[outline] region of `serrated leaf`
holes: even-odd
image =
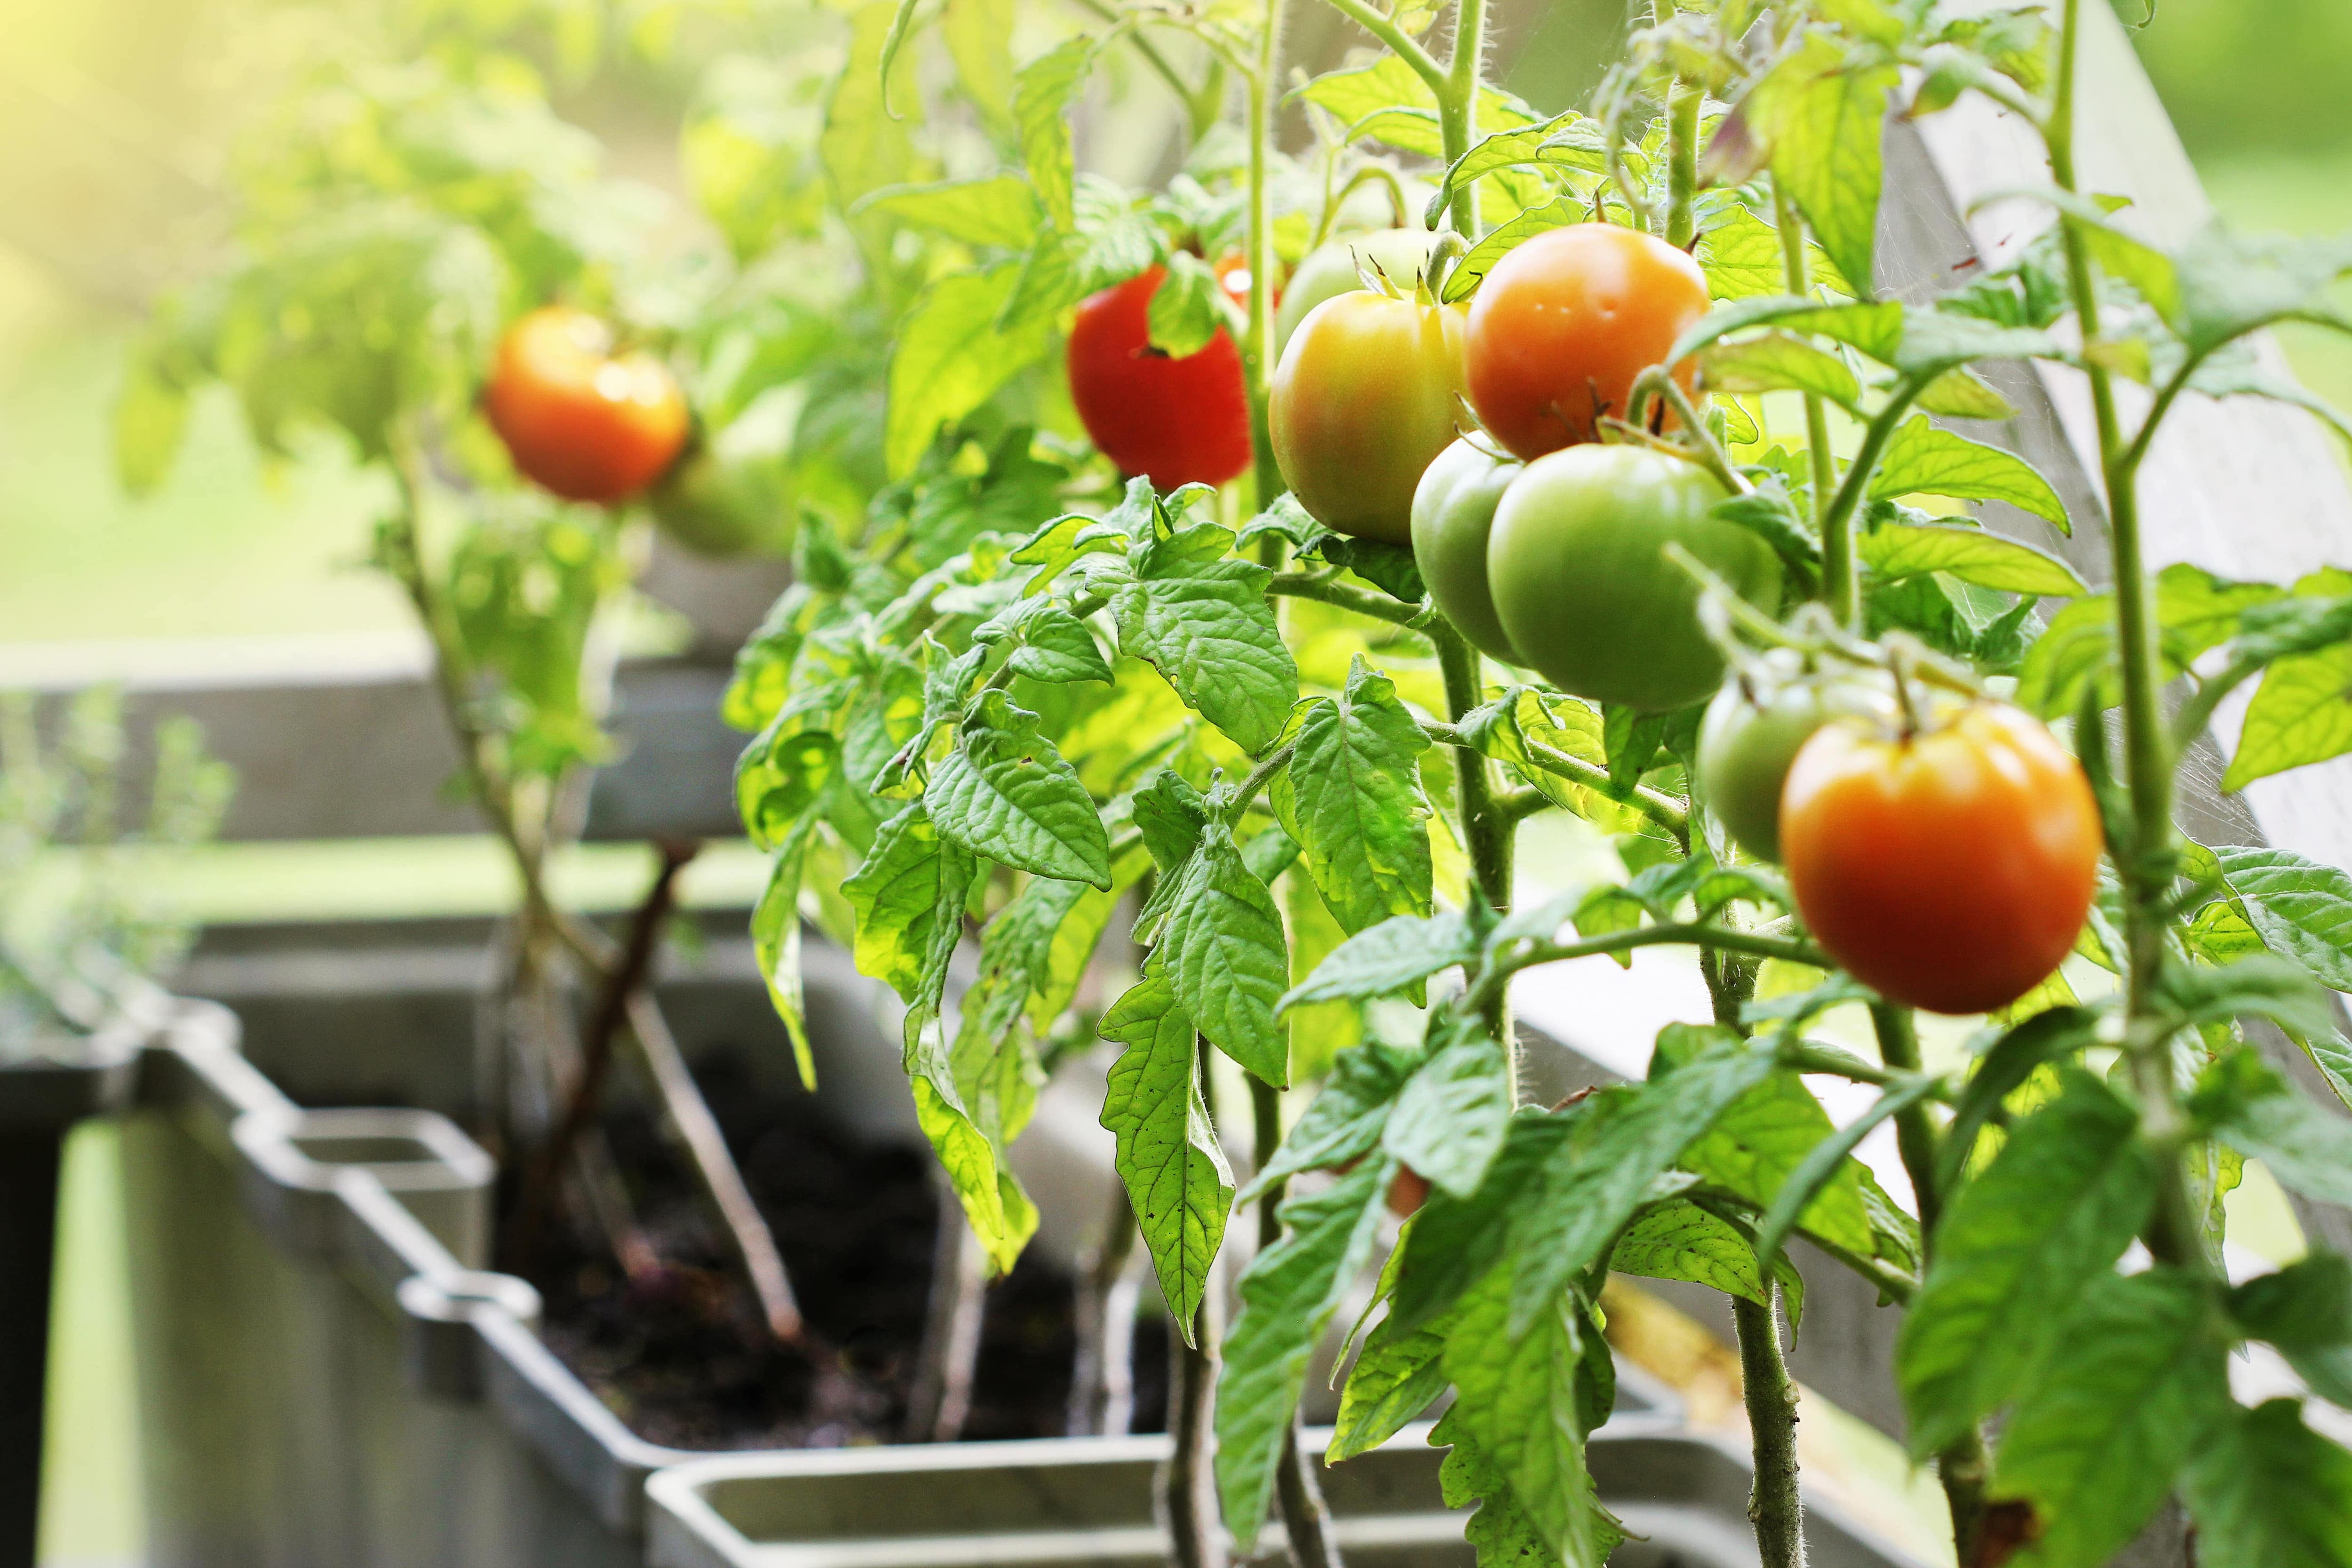
[[[1360,1159],[1379,1147],[1385,1125],[1399,1091],[1423,1060],[1423,1052],[1372,1042],[1339,1053],[1328,1081],[1287,1134],[1273,1160],[1255,1176],[1237,1200],[1247,1204],[1277,1183],[1307,1170],[1335,1168]]]
[[[2352,876],[2284,850],[2263,847],[2217,847],[2212,854],[2247,922],[2271,948],[2304,964],[2320,981],[2336,991],[2352,991]]]
[[[2230,1410],[2215,1429],[2202,1430],[2183,1478],[2183,1495],[2197,1526],[2200,1560],[2215,1564],[2261,1564],[2263,1568],[2337,1568],[2352,1560],[2352,1454],[2307,1428],[2295,1401],[2276,1398],[2251,1410]]]
[[[1727,393],[1753,394],[1787,390],[1815,393],[1849,410],[1858,408],[1862,390],[1852,370],[1841,361],[1787,332],[1767,332],[1757,336],[1713,345],[1701,357],[1702,376],[1709,389]]]
[[[1922,414],[1905,422],[1888,442],[1868,492],[1874,499],[1894,500],[1915,492],[1969,500],[2004,501],[2053,523],[2063,531],[2069,529],[2064,508],[2050,484],[2024,459],[2001,449],[1973,441],[1939,427]]]
[[[2331,1112],[2294,1088],[2252,1048],[2242,1048],[2214,1061],[2200,1076],[2190,1104],[2202,1128],[2246,1157],[2261,1160],[2283,1186],[2323,1202],[2352,1205],[2352,1120]]]
[[[2126,1278],[2101,1271],[2062,1327],[2068,1349],[2036,1378],[2000,1436],[1990,1493],[2031,1503],[2042,1533],[2010,1562],[2017,1568],[2099,1568],[2134,1536],[2169,1490],[2175,1475],[2230,1404],[2223,1346],[2212,1331],[2210,1298],[2200,1280],[2162,1268]]]
[[[1225,1343],[1214,1405],[1215,1474],[1224,1520],[1238,1552],[1251,1551],[1265,1518],[1279,1456],[1306,1381],[1313,1349],[1370,1255],[1385,1209],[1382,1200],[1394,1171],[1391,1163],[1370,1159],[1320,1193],[1288,1199],[1279,1209],[1284,1236],[1255,1258],[1236,1286],[1241,1307]]]
[[[2338,237],[2302,239],[2240,237],[2216,221],[2174,256],[2180,289],[2184,341],[2192,351],[2209,351],[2246,333],[2284,320],[2302,319],[2334,324],[2344,318],[2326,300],[2326,287],[2352,267],[2352,238]]]
[[[2137,1139],[2137,1116],[2132,1108],[2088,1074],[2067,1068],[2059,1098],[2012,1127],[2008,1143],[1985,1172],[1958,1191],[1937,1230],[1936,1256],[1897,1338],[1896,1375],[1909,1417],[1912,1452],[1934,1453],[2041,1375],[2068,1319],[2095,1282],[2105,1278],[2150,1212],[2154,1176],[2149,1156]]]
[[[824,730],[798,730],[790,712],[781,714],[746,749],[736,764],[735,789],[738,813],[756,847],[774,851],[836,775],[840,767],[840,743]]]
[[[2038,596],[2079,596],[2090,590],[2070,565],[2058,557],[2022,542],[1973,526],[1942,525],[1887,525],[1872,531],[1858,542],[1862,559],[1884,578],[1892,580],[1939,571],[1979,587]]]
[[[1615,1524],[1601,1507],[1585,1458],[1585,1431],[1577,1384],[1583,1361],[1576,1306],[1564,1290],[1544,1300],[1523,1329],[1513,1332],[1513,1293],[1507,1270],[1497,1269],[1462,1300],[1447,1331],[1444,1367],[1458,1394],[1449,1418],[1457,1431],[1465,1431],[1509,1487],[1511,1502],[1566,1568],[1598,1568],[1615,1543]]]
[[[1030,183],[1017,175],[1003,174],[980,178],[885,188],[869,194],[856,204],[856,212],[882,212],[971,245],[1026,251],[1034,244],[1043,216]]]
[[[796,828],[772,858],[770,874],[750,921],[755,957],[771,1003],[786,1027],[803,1087],[813,1093],[816,1087],[815,1067],[808,1032],[801,955],[801,922],[798,902],[809,839],[818,816],[812,810],[804,826]]]
[[[1384,1129],[1382,1142],[1388,1152],[1439,1188],[1465,1198],[1475,1192],[1502,1145],[1513,1108],[1512,1062],[1503,1046],[1475,1021],[1454,1021],[1442,1038],[1433,1039],[1427,1058],[1400,1093]]]
[[[1449,1385],[1443,1361],[1445,1345],[1444,1322],[1403,1332],[1386,1318],[1369,1334],[1345,1384],[1326,1463],[1334,1464],[1377,1447],[1426,1411]]]
[[[945,973],[945,957],[960,934],[964,892],[971,883],[974,863],[969,853],[942,840],[922,801],[916,801],[882,824],[864,861],[841,889],[857,921],[853,955],[859,972],[887,983],[912,1009],[936,1005]]]
[[[1206,347],[1223,323],[1217,302],[1221,288],[1208,266],[1198,258],[1181,251],[1170,258],[1161,279],[1146,304],[1149,348],[1172,358],[1186,358]]]
[[[1444,281],[1443,299],[1447,304],[1467,298],[1502,257],[1519,244],[1539,233],[1587,220],[1590,209],[1583,204],[1565,195],[1546,205],[1528,209],[1488,233],[1456,262]]]
[[[1128,1047],[1111,1067],[1101,1123],[1118,1138],[1115,1162],[1177,1329],[1187,1340],[1232,1208],[1234,1184],[1199,1088],[1195,1029],[1163,979],[1146,978],[1121,996],[1101,1021],[1101,1036]]]
[[[1297,668],[1265,595],[1269,569],[1223,555],[1234,537],[1228,531],[1203,524],[1165,540],[1153,539],[1138,545],[1130,558],[1136,580],[1119,588],[1114,600],[1122,652],[1153,665],[1185,701],[1245,751],[1256,755],[1274,741],[1297,696]],[[1190,536],[1206,533],[1218,547],[1213,555]]]
[[[1040,730],[1038,716],[1013,705],[1002,690],[990,689],[974,701],[958,730],[955,748],[933,773],[924,796],[940,835],[998,862],[1043,876],[1087,882],[1106,889],[1111,884],[1109,841],[1097,807],[1074,770]]]
[[[1894,65],[1859,65],[1829,36],[1814,32],[1750,93],[1745,109],[1750,124],[1769,151],[1773,177],[1795,200],[1811,227],[1843,275],[1866,291],[1874,287],[1874,251],[1883,172],[1881,140],[1888,94],[1899,79]]]
[[[1288,976],[1286,935],[1271,891],[1244,861],[1227,828],[1213,822],[1203,830],[1196,851],[1184,868],[1150,962],[1153,969],[1168,977],[1177,1000],[1212,1043],[1268,1084],[1280,1088],[1287,1083],[1287,1050],[1274,1014]]]
[[[1342,943],[1304,983],[1281,997],[1281,1007],[1346,998],[1371,998],[1404,990],[1450,967],[1476,960],[1481,943],[1462,914],[1449,911],[1426,919],[1399,916],[1368,929]]]
[[[1356,655],[1341,696],[1310,701],[1295,725],[1295,752],[1287,769],[1274,781],[1273,799],[1278,813],[1302,847],[1307,871],[1335,919],[1351,935],[1394,915],[1427,915],[1433,884],[1426,804],[1422,793],[1418,760],[1430,744],[1391,680]]]
[[[1943,1141],[1938,1185],[1948,1191],[1955,1188],[1972,1158],[1979,1135],[2011,1095],[2045,1064],[2063,1060],[2095,1042],[2096,1015],[2080,1007],[2056,1007],[2036,1014],[2011,1027],[1984,1053],[1960,1097]]]
[[[1782,294],[1788,281],[1780,232],[1743,205],[1731,203],[1701,232],[1696,253],[1715,300],[1728,300]]]
[[[2265,1017],[2298,1034],[2321,1034],[2333,1027],[2334,1012],[2326,994],[2302,965],[2266,954],[2246,958],[2220,967],[2168,963],[2149,990],[2150,998],[2182,1025],[2192,1026],[2242,1017]]]
[[[1044,356],[1053,338],[1051,315],[1007,324],[1000,321],[1022,273],[1022,262],[1006,260],[973,271],[950,274],[935,281],[899,323],[888,371],[884,455],[890,476],[900,479],[910,473],[941,426],[971,413],[1022,370]]]
[[[1055,682],[1085,681],[1110,682],[1114,677],[1087,626],[1067,611],[1049,605],[1025,617],[1021,627],[1022,642],[1006,661],[1016,673],[1036,679]]]
[[[2278,660],[2269,667],[2247,708],[2235,750],[2221,785],[2231,793],[2258,779],[2352,752],[2352,643],[2340,645]],[[2312,574],[2295,584],[2297,595],[2333,597],[2352,591],[2352,574],[2333,567]]]
[[[1936,378],[1920,395],[1916,405],[1924,413],[1946,417],[1986,421],[2004,421],[2017,417],[2019,411],[2004,396],[1966,367],[1957,367]]]
[[[1510,1244],[1514,1260],[1512,1295],[1514,1327],[1523,1326],[1576,1275],[1592,1265],[1644,1198],[1652,1184],[1735,1102],[1774,1070],[1769,1053],[1726,1041],[1666,1069],[1646,1084],[1606,1089],[1592,1098],[1538,1174],[1539,1195],[1512,1216]]]
[[[1029,177],[1045,217],[1057,231],[1069,231],[1074,222],[1073,196],[1074,165],[1066,111],[1092,67],[1099,38],[1081,32],[1019,68],[1013,80],[1012,114]]]
[[[1770,1305],[1769,1284],[1759,1266],[1752,1238],[1726,1219],[1684,1198],[1674,1198],[1644,1209],[1622,1234],[1608,1263],[1612,1271],[1695,1283],[1765,1306]],[[1801,1279],[1791,1267],[1784,1273],[1792,1320],[1801,1318]]]
[[[1835,1131],[1827,1114],[1796,1072],[1776,1069],[1725,1107],[1711,1126],[1682,1152],[1678,1165],[1766,1210],[1810,1152]],[[1873,1247],[1870,1222],[1862,1199],[1857,1164],[1843,1164],[1801,1212],[1804,1226],[1846,1249],[1868,1257]],[[1729,1030],[1675,1025],[1660,1032],[1656,1049],[1676,1067],[1707,1048],[1728,1047],[1738,1037]]]

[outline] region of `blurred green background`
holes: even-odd
[[[264,463],[219,394],[199,404],[184,458],[158,494],[134,502],[118,488],[110,459],[110,414],[126,343],[151,294],[218,240],[219,195],[236,127],[336,10],[252,0],[0,0],[0,685],[62,667],[58,644],[143,638],[147,666],[201,662],[209,639],[406,634],[404,605],[356,563],[382,498],[324,443],[289,462]],[[2166,0],[2137,42],[2221,213],[2242,226],[2305,233],[2352,230],[2352,0]],[[121,1254],[110,1246],[112,1167],[102,1130],[79,1140],[68,1202],[47,1553],[51,1563],[126,1563],[138,1551],[131,1410],[122,1342]],[[692,87],[690,49],[667,70],[618,48],[590,90],[571,90],[562,108],[604,137],[618,172],[675,191],[675,125]],[[1510,83],[1546,107],[1573,101],[1589,87],[1625,11],[1622,0],[1531,0],[1502,40]],[[300,908],[317,879],[241,862],[191,872],[219,885],[191,899],[226,914],[328,912]],[[2352,406],[2352,344],[2298,330],[2284,343],[2305,382],[2341,406]],[[423,897],[496,904],[495,868],[457,845]],[[604,0],[567,15],[601,14],[608,40],[676,20],[664,0]],[[437,0],[504,18],[527,17],[553,0]],[[2141,19],[2140,0],[2117,0],[2127,23]],[[341,0],[352,15],[385,0]]]

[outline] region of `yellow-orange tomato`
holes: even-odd
[[[1412,511],[1417,486],[1433,460],[1456,438],[1456,405],[1461,388],[1463,312],[1458,309],[1355,289],[1325,300],[1292,333],[1272,378],[1268,407],[1270,439],[1283,479],[1308,513],[1335,531],[1409,546]]]
[[[2081,767],[2038,721],[2008,704],[1979,700],[1935,728],[1907,737],[1875,721],[1850,719],[1830,722],[1805,742],[1790,769],[1780,802],[1780,847],[1799,910],[1821,947],[1860,979],[1894,1001],[1941,1014],[1988,1012],[2018,999],[2057,968],[2078,937],[2095,894],[2102,833],[2094,795]]]
[[[1643,370],[1663,363],[1679,336],[1710,307],[1706,277],[1691,256],[1648,235],[1606,223],[1582,223],[1538,234],[1506,254],[1479,283],[1465,325],[1465,373],[1468,400],[1488,431],[1516,456],[1530,460],[1563,447],[1595,440],[1601,416],[1626,416],[1633,383]],[[1696,368],[1686,363],[1675,374],[1687,390]]]
[[[524,316],[504,336],[484,400],[485,412],[522,474],[557,495],[574,500],[608,504],[628,499],[660,479],[676,460],[688,436],[691,418],[675,377],[658,359],[639,352],[614,356],[612,331],[601,319],[566,306],[548,306]]]

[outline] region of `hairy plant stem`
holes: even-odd
[[[1067,1436],[1123,1436],[1132,1420],[1132,1349],[1135,1306],[1140,1290],[1136,1274],[1138,1227],[1124,1183],[1113,1183],[1103,1222],[1103,1232],[1086,1258],[1076,1293],[1077,1350],[1066,1427]]]
[[[1501,913],[1510,908],[1516,824],[1496,794],[1485,754],[1467,743],[1456,745],[1454,752],[1458,816],[1465,839],[1473,884],[1490,907]],[[1456,723],[1483,700],[1479,653],[1442,616],[1429,629],[1437,650],[1450,713]],[[1518,1074],[1518,1048],[1511,1021],[1507,985],[1496,985],[1478,1002],[1486,1025],[1510,1055],[1515,1098]]]
[[[1696,244],[1697,234],[1695,204],[1697,189],[1697,168],[1700,113],[1705,95],[1704,84],[1677,77],[1668,95],[1669,153],[1669,201],[1665,237],[1667,244],[1687,251]]]
[[[1449,169],[1468,151],[1475,141],[1486,16],[1486,0],[1457,0],[1454,37],[1444,85],[1437,89],[1444,155]],[[1449,205],[1450,225],[1470,244],[1481,237],[1475,180],[1461,182],[1451,193]]]
[[[1938,1480],[1946,1495],[1958,1562],[1969,1563],[1982,1518],[1987,1459],[1981,1430],[1972,1424],[1962,1436],[1937,1453]],[[1940,1134],[1924,1103],[1906,1108],[1895,1114],[1898,1154],[1914,1188],[1924,1251],[1931,1257],[1943,1204],[1937,1176],[1940,1166]],[[1898,1072],[1917,1072],[1921,1064],[1914,1017],[1908,1009],[1880,1001],[1869,1009],[1885,1066]]]
[[[2120,427],[2111,373],[2095,359],[2085,359],[2099,439],[2117,617],[2126,773],[2133,819],[2117,870],[2125,888],[2126,1051],[2145,1135],[2158,1158],[2158,1211],[2142,1237],[2158,1262],[2211,1271],[2181,1154],[2187,1122],[2171,1077],[2171,1030],[2159,1022],[2153,994],[2160,979],[2176,837],[2172,821],[2174,752],[2163,713],[2154,585],[2146,568],[2135,475],[2143,443],[2126,443]],[[2079,192],[2074,160],[2074,124],[2082,0],[2064,0],[2053,106],[2045,127],[2053,182],[2062,191]],[[2074,309],[2085,346],[2100,337],[2101,316],[2089,248],[2076,222],[2063,212],[2058,216]]]
[[[1255,503],[1260,510],[1269,506],[1285,487],[1272,447],[1268,417],[1271,384],[1275,364],[1273,287],[1277,265],[1267,167],[1272,133],[1272,116],[1286,0],[1269,0],[1254,66],[1245,83],[1248,153],[1247,172],[1249,297],[1244,358],[1253,437]]]
[[[1850,515],[1846,525],[1832,531],[1823,526],[1836,481],[1834,457],[1831,445],[1826,400],[1817,392],[1803,393],[1814,521],[1823,547],[1822,598],[1840,626],[1851,631],[1860,626],[1859,589]],[[1803,223],[1796,203],[1777,180],[1773,184],[1775,214],[1782,253],[1785,289],[1791,296],[1804,297],[1811,293]]]
[[[1755,1479],[1748,1509],[1763,1568],[1801,1568],[1805,1562],[1795,1431],[1798,1415],[1796,1388],[1788,1373],[1778,1331],[1780,1293],[1777,1284],[1767,1284],[1768,1306],[1733,1297],[1732,1305],[1742,1368],[1743,1396],[1750,1426],[1755,1462]]]
[[[1300,1417],[1294,1406],[1276,1464],[1277,1501],[1296,1568],[1341,1568],[1341,1558],[1310,1458],[1298,1442]],[[1279,1090],[1250,1074],[1254,1159],[1261,1170],[1272,1158],[1282,1139]],[[1256,1245],[1261,1253],[1273,1247],[1282,1236],[1277,1212],[1286,1192],[1286,1183],[1275,1183],[1258,1199]]]

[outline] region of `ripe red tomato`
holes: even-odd
[[[532,311],[515,323],[502,339],[484,400],[485,412],[522,474],[562,498],[606,505],[625,500],[658,479],[672,465],[688,439],[691,418],[675,377],[659,360],[644,352],[614,355],[612,331],[602,320],[570,307],[556,305]]]
[[[1819,944],[1853,974],[1894,1001],[1939,1013],[1967,1016],[2014,1002],[2055,970],[2079,936],[2095,891],[2102,833],[2094,795],[2080,766],[2037,721],[2004,703],[1979,700],[1945,723],[1912,735],[1869,719],[1840,719],[1822,727],[1802,746],[1790,770],[1780,803],[1780,843],[1799,910]]]
[[[1268,411],[1270,439],[1284,479],[1300,503],[1318,521],[1339,532],[1410,545],[1414,493],[1431,462],[1454,440],[1461,372],[1462,313],[1458,307],[1429,305],[1360,289],[1335,296],[1312,310],[1288,340],[1273,377]]]
[[[1486,428],[1513,453],[1528,460],[1567,446],[1596,440],[1599,417],[1626,415],[1633,383],[1642,371],[1664,362],[1678,336],[1709,309],[1706,278],[1692,257],[1648,235],[1606,223],[1584,223],[1538,234],[1510,251],[1484,277],[1473,300],[1467,321],[1465,366],[1468,399]],[[1687,363],[1676,370],[1686,389],[1696,373]]]
[[[1220,485],[1243,473],[1253,461],[1249,414],[1241,356],[1229,333],[1221,326],[1204,348],[1178,359],[1149,347],[1148,304],[1164,277],[1164,268],[1155,267],[1125,282],[1097,293],[1079,304],[1068,343],[1067,368],[1076,409],[1097,447],[1127,474],[1144,476],[1163,491],[1192,481]]]

